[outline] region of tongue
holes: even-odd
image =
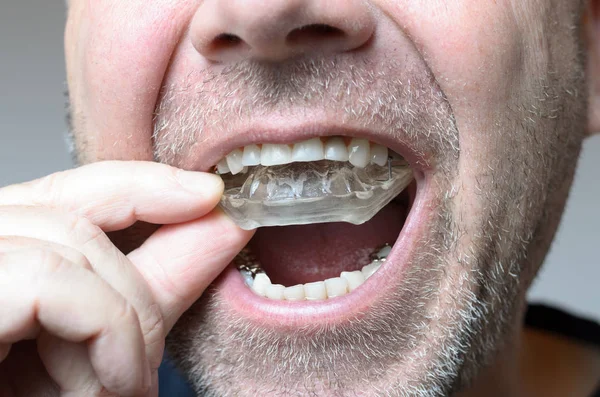
[[[397,202],[392,202],[385,207],[369,221],[361,225],[354,225],[347,223],[326,223],[297,226],[271,227],[259,229],[250,243],[250,248],[273,283],[282,284],[286,286],[323,280],[338,276],[343,271],[358,270],[370,262],[370,256],[378,248],[387,243],[392,245],[399,235],[406,217],[406,206]]]

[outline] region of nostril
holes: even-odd
[[[287,43],[292,44],[310,44],[322,40],[337,39],[347,35],[341,30],[332,26],[324,24],[311,24],[302,26],[291,31],[286,38]]]
[[[216,51],[229,50],[242,47],[245,43],[239,36],[232,34],[227,33],[223,33],[216,36],[213,40],[211,44],[211,50]]]
[[[374,41],[370,38],[375,37],[376,21],[370,2],[363,0],[330,0],[326,1],[306,0],[201,0],[189,25],[189,39],[195,50],[208,61],[218,63],[228,63],[252,60],[271,62],[280,62],[314,54],[320,56],[350,52],[361,51]]]

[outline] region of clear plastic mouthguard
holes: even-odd
[[[279,226],[334,222],[348,222],[354,224],[362,224],[370,219],[409,185],[413,178],[413,173],[404,159],[390,159],[386,166],[371,164],[364,168],[353,167],[350,163],[324,160],[316,162],[299,162],[276,166],[262,166],[250,167],[247,173],[229,174],[222,175],[225,185],[225,191],[220,203],[221,208],[240,227],[247,230],[265,226]]]

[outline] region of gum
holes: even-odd
[[[281,226],[333,222],[348,222],[354,224],[362,224],[370,219],[409,185],[413,178],[412,170],[404,160],[395,160],[388,166],[369,165],[364,168],[356,168],[348,162],[323,161],[296,163],[268,167],[262,166],[251,167],[246,173],[234,175],[229,174],[223,175],[225,191],[219,205],[240,228],[248,230],[266,226]]]

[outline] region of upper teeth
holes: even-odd
[[[243,171],[246,167],[259,165],[270,166],[286,164],[294,162],[304,162],[324,160],[341,161],[348,161],[356,167],[364,168],[370,163],[384,166],[388,160],[388,149],[384,146],[362,139],[355,138],[350,140],[348,144],[340,137],[317,138],[319,137],[292,144],[264,144],[260,146],[255,144],[236,149],[231,152],[216,165],[219,174],[231,173],[236,174]]]

